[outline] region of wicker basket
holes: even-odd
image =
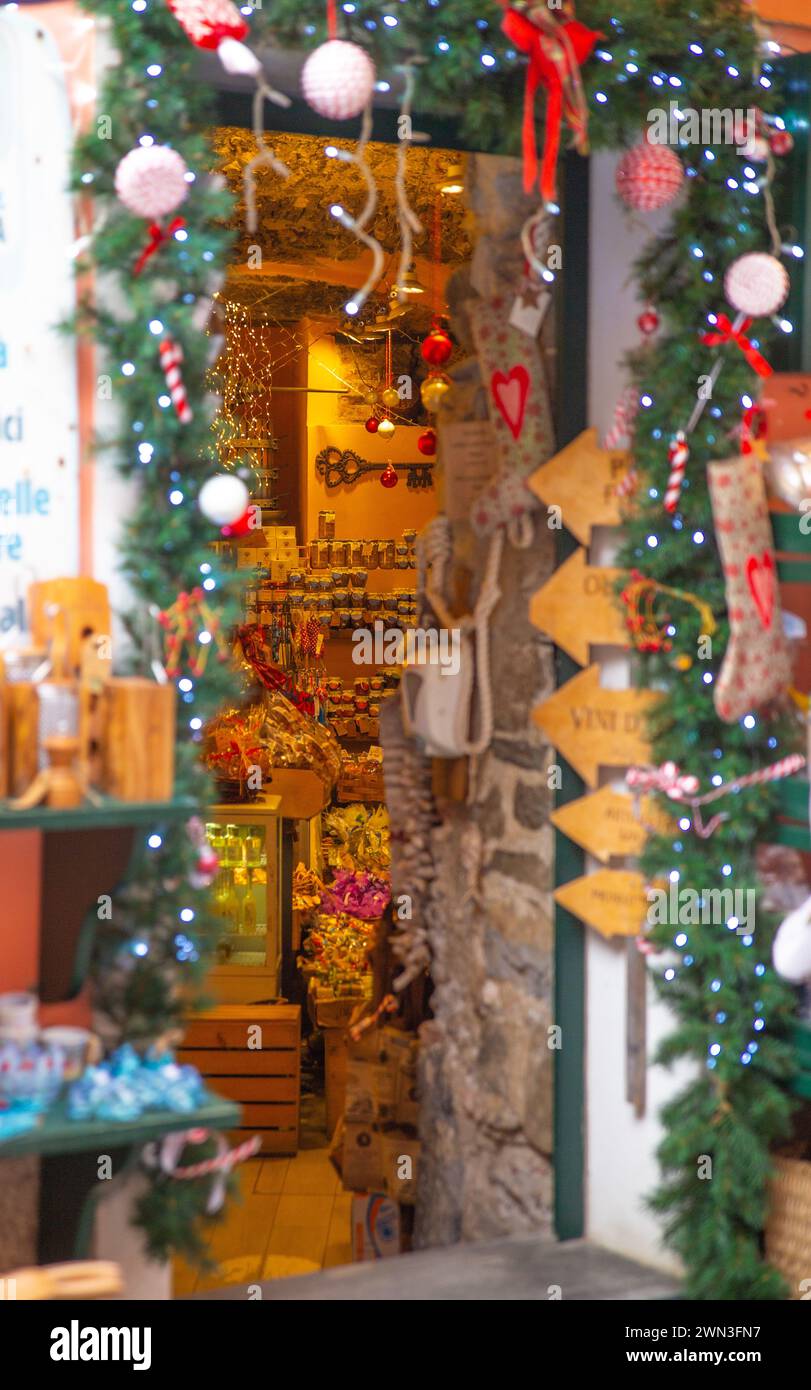
[[[775,1157],[773,1175],[770,1186],[770,1203],[765,1233],[766,1257],[769,1263],[779,1271],[788,1286],[790,1300],[807,1299],[811,1290],[811,1162],[782,1154]]]

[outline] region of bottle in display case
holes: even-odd
[[[217,963],[210,977],[211,990],[221,1003],[245,1003],[266,1001],[278,994],[280,986],[281,919],[280,884],[281,844],[281,821],[277,814],[251,805],[211,808],[212,819],[206,826],[208,840],[219,856],[219,870],[212,888],[214,910],[222,925],[217,947]]]

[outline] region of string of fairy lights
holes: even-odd
[[[603,45],[595,50],[595,59],[603,66],[590,99],[598,110],[610,106],[613,88],[633,82],[640,89],[676,100],[670,111],[680,130],[689,119],[691,82],[689,60],[705,56],[705,45],[688,35],[684,51],[685,66],[673,71],[658,65],[647,69],[641,56],[632,46],[620,50]],[[718,182],[718,195],[732,200],[737,213],[735,228],[741,234],[751,232],[752,201],[759,198],[770,204],[774,162],[768,158],[761,173],[745,151],[739,174],[724,171]],[[763,999],[755,999],[752,1006],[751,1035],[739,1048],[738,1063],[748,1068],[759,1048],[759,1037],[766,1027]],[[708,179],[721,162],[711,145],[698,143],[683,169],[688,180],[701,174]],[[659,975],[668,984],[677,980],[682,969],[688,969],[695,963],[688,932],[681,929],[674,934],[673,945],[680,954],[680,964],[666,963]],[[761,44],[763,59],[753,77],[765,93],[773,87],[773,66],[769,59],[781,55],[782,46],[770,38]],[[725,82],[751,80],[751,74],[744,74],[721,46],[711,48]],[[690,246],[690,256],[706,286],[716,283],[716,273],[707,265],[708,251],[698,240]],[[755,951],[754,933],[742,930],[738,916],[732,911],[725,921],[726,930],[735,935],[744,951]],[[709,407],[710,426],[705,434],[707,444],[714,445],[723,426],[724,409],[714,401]],[[715,1070],[726,1047],[722,1031],[707,1042],[706,1068]],[[733,888],[735,867],[721,854],[716,872],[723,888]],[[792,238],[782,242],[778,250],[790,262],[803,260],[805,248]],[[794,322],[784,314],[774,316],[775,325],[786,335],[794,332]],[[707,982],[711,998],[722,994],[725,981],[718,973]],[[655,398],[649,390],[639,396],[640,414],[654,407]],[[715,674],[705,669],[700,676],[701,684],[710,698]],[[720,1031],[727,1020],[727,1010],[717,1007],[710,1016]],[[692,544],[699,548],[708,544],[704,531],[697,527],[691,533]],[[752,965],[753,978],[760,979],[767,973],[767,963],[757,958]],[[682,876],[678,864],[670,869],[668,879],[676,893]],[[755,713],[747,713],[739,722],[748,732],[758,727]],[[645,539],[649,549],[656,550],[661,537],[652,529]],[[784,118],[777,114],[767,120],[777,130],[786,130]],[[692,830],[691,817],[684,815],[677,821],[681,832]],[[678,513],[669,520],[674,530],[681,531],[686,523]],[[715,746],[710,753],[716,765],[725,757],[723,748]],[[719,787],[726,779],[716,770],[709,779],[713,787]],[[649,434],[656,442],[664,439],[662,428],[653,425]],[[742,393],[739,405],[745,410],[753,406],[752,396]],[[678,837],[671,844],[675,855],[680,856],[686,847]],[[769,749],[778,749],[778,738],[772,734],[765,740]],[[710,310],[706,315],[707,324],[716,325],[718,314]],[[616,39],[622,34],[622,23],[612,18]],[[659,499],[659,489],[651,485],[647,492],[652,500]],[[667,626],[668,637],[676,636],[676,625]],[[756,337],[750,340],[756,349],[760,344]],[[769,223],[771,209],[769,205],[765,221]]]

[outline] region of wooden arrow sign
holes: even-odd
[[[590,544],[592,525],[619,526],[623,520],[615,488],[630,467],[631,460],[628,452],[606,450],[599,447],[596,428],[585,431],[532,474],[527,484],[545,505],[560,505],[563,524],[584,545]]]
[[[674,825],[650,796],[640,799],[639,816],[635,813],[634,797],[607,786],[598,791],[572,801],[556,809],[551,816],[552,823],[578,845],[605,864],[613,856],[636,856],[640,854],[647,838],[648,827],[667,834]]]
[[[623,870],[600,869],[594,873],[575,879],[555,890],[554,896],[557,903],[607,938],[616,936],[635,937],[643,928],[648,908],[644,879],[640,873]]]
[[[650,747],[645,734],[645,716],[662,697],[651,691],[600,688],[599,666],[595,664],[580,672],[533,711],[533,718],[555,747],[590,786],[595,786],[599,766],[626,766],[649,763]]]
[[[585,549],[579,547],[555,572],[547,583],[531,598],[530,620],[583,667],[588,663],[590,642],[627,646],[627,633],[621,609],[621,602],[615,591],[616,584],[623,571],[615,568],[594,568],[587,565]]]

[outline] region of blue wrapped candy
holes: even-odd
[[[96,1066],[90,1066],[69,1090],[67,1104],[69,1117],[77,1120],[95,1118],[116,1122],[124,1122],[136,1119],[146,1111],[167,1109],[175,1113],[190,1113],[198,1107],[204,1096],[203,1080],[195,1067],[178,1064],[171,1052],[158,1053],[151,1049],[142,1060],[130,1044],[124,1044],[115,1051],[108,1060]]]

